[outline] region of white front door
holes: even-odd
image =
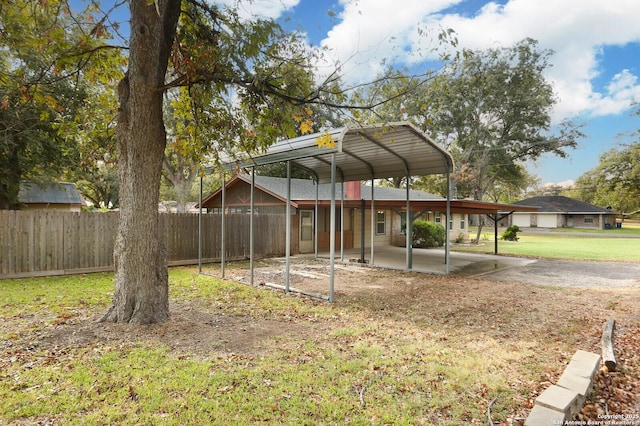
[[[300,253],[310,253],[314,252],[314,210],[301,210],[300,215],[300,238],[299,245]]]

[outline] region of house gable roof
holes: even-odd
[[[528,211],[537,211],[537,207],[526,205],[500,204],[487,202],[467,200],[452,200],[450,206],[451,213],[488,214],[495,214],[499,212]],[[291,205],[295,208],[309,208],[315,204],[316,196],[316,185],[313,180],[297,179],[291,179]],[[376,206],[402,209],[406,208],[406,189],[376,187],[374,193]],[[416,209],[429,209],[433,211],[445,212],[447,207],[447,200],[443,197],[418,190],[410,190],[410,202]],[[281,178],[261,176],[255,175],[256,190],[262,191],[276,197],[286,204],[287,194],[287,178]],[[371,186],[361,185],[361,198],[355,199],[345,196],[345,204],[353,207],[359,207],[362,198],[369,206],[371,202]],[[327,205],[331,197],[331,184],[319,184],[318,189],[318,198],[319,204]],[[226,183],[226,189],[230,188],[241,183],[251,184],[251,177],[247,175],[237,175]],[[221,196],[222,188],[202,200],[202,207],[213,207]],[[342,184],[336,184],[336,201],[341,200]]]
[[[564,196],[539,196],[530,198],[513,203],[516,205],[525,205],[538,207],[538,213],[573,213],[596,214],[611,214],[615,213],[614,211]]]
[[[297,201],[310,201],[316,199],[316,185],[313,180],[297,179],[291,179],[291,199]],[[262,176],[256,175],[255,180],[256,186],[273,194],[286,201],[287,191],[287,179],[283,178]],[[406,189],[383,187],[375,187],[374,194],[376,200],[390,200],[401,201],[406,200]],[[419,190],[410,190],[409,197],[411,201],[426,200],[446,200],[442,197]],[[318,200],[331,200],[331,183],[321,183],[318,187]],[[371,200],[371,186],[361,185],[361,198],[368,201]],[[342,184],[336,183],[336,200],[342,199]],[[240,175],[242,179],[249,183],[251,182],[250,176]],[[344,200],[354,200],[345,193]]]
[[[21,182],[19,194],[19,202],[25,204],[57,204],[84,205],[84,201],[80,195],[74,183],[53,183],[46,186],[31,182]]]
[[[304,179],[291,179],[291,203],[293,207],[299,207],[299,203],[311,202],[316,200],[316,186],[318,191],[318,201],[331,200],[331,183],[316,185],[315,181]],[[256,189],[269,194],[285,203],[287,198],[287,179],[283,178],[255,175],[255,181]],[[376,187],[374,193],[376,201],[406,201],[406,189]],[[447,201],[443,197],[418,190],[410,190],[410,201]],[[348,197],[345,190],[345,201],[371,200],[371,186],[361,185],[361,198],[356,199]],[[250,185],[252,176],[244,175],[237,175],[225,185],[230,188],[242,182]],[[204,199],[202,203],[205,207],[213,200],[219,197],[221,193],[221,188]],[[342,184],[336,183],[336,200],[342,200]]]

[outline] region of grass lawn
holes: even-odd
[[[536,395],[558,377],[575,349],[597,350],[602,325],[608,316],[629,317],[624,327],[631,335],[639,336],[640,320],[634,315],[636,292],[557,289],[372,269],[371,281],[386,287],[382,290],[341,294],[332,305],[197,274],[194,268],[170,269],[172,316],[168,323],[141,327],[93,322],[108,305],[113,288],[113,275],[103,274],[0,281],[0,424],[141,424],[145,425],[226,424],[385,424],[436,425],[486,424],[489,404],[495,424],[522,424]],[[629,356],[629,368],[640,363]]]
[[[640,238],[609,237],[588,235],[583,231],[554,230],[550,232],[518,232],[519,241],[515,242],[499,240],[498,245],[498,253],[506,255],[545,258],[580,260],[632,262],[640,262]],[[480,244],[476,246],[460,245],[452,245],[452,250],[469,252],[488,253],[494,253],[494,237],[493,230],[483,231]],[[618,230],[604,230],[595,232],[604,235],[621,234]],[[640,227],[632,229],[624,229],[625,233],[640,234]],[[470,236],[475,236],[477,231],[470,231]],[[505,230],[500,228],[499,235]]]

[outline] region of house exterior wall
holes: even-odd
[[[344,239],[344,248],[347,249],[353,248],[354,243],[353,226],[353,209],[349,208],[344,208],[344,220],[341,219],[341,208],[336,206],[335,243],[335,249],[338,250],[341,248],[342,239]],[[331,234],[330,231],[330,208],[320,208],[318,211],[318,229],[317,233],[318,237],[318,247],[319,251],[324,251],[329,250]],[[344,230],[341,236],[341,229],[344,225]]]
[[[455,241],[459,239],[463,240],[468,239],[468,223],[466,214],[452,214],[453,221],[450,225],[449,236],[451,241]]]
[[[579,215],[573,214],[575,215],[568,215],[568,222],[570,217],[573,226],[569,226],[571,227],[578,228],[607,229],[607,225],[612,228],[615,227],[616,219],[615,214],[589,214]]]
[[[580,213],[572,214],[540,213],[513,213],[512,218],[512,224],[521,227],[559,228],[603,229],[610,227],[615,227],[616,219],[615,214]]]
[[[466,214],[452,214],[453,221],[449,223],[449,237],[452,242],[460,238],[464,239],[468,239],[468,222]],[[403,231],[402,227],[403,220],[402,216],[396,212],[391,211],[391,231],[389,244],[399,247],[403,247],[406,246],[406,235]],[[440,223],[444,226],[445,216],[430,212],[419,215],[418,220],[422,220]]]
[[[47,210],[56,211],[77,212],[82,212],[81,206],[77,205],[66,204],[54,203],[47,203],[37,204],[25,204],[21,206],[21,210]]]
[[[379,210],[385,212],[385,234],[380,234],[376,233],[374,237],[374,242],[375,246],[382,245],[390,245],[392,240],[392,227],[393,223],[391,218],[393,213],[391,210]],[[361,209],[353,209],[353,236],[354,248],[361,248],[361,222],[362,224],[361,215]],[[371,243],[371,209],[365,209],[365,247],[370,247]]]
[[[225,195],[225,207],[226,213],[248,213],[251,200],[251,185],[244,182],[239,183],[227,189]],[[254,205],[257,213],[268,214],[286,214],[286,203],[279,199],[269,194],[259,190],[254,190]],[[218,214],[221,207],[221,197],[218,197],[207,204],[207,208]]]

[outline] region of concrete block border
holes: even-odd
[[[573,356],[556,385],[551,385],[536,398],[534,407],[525,421],[525,426],[538,426],[561,425],[570,420],[580,412],[593,385],[593,379],[600,366],[602,356],[589,352],[578,350]]]

